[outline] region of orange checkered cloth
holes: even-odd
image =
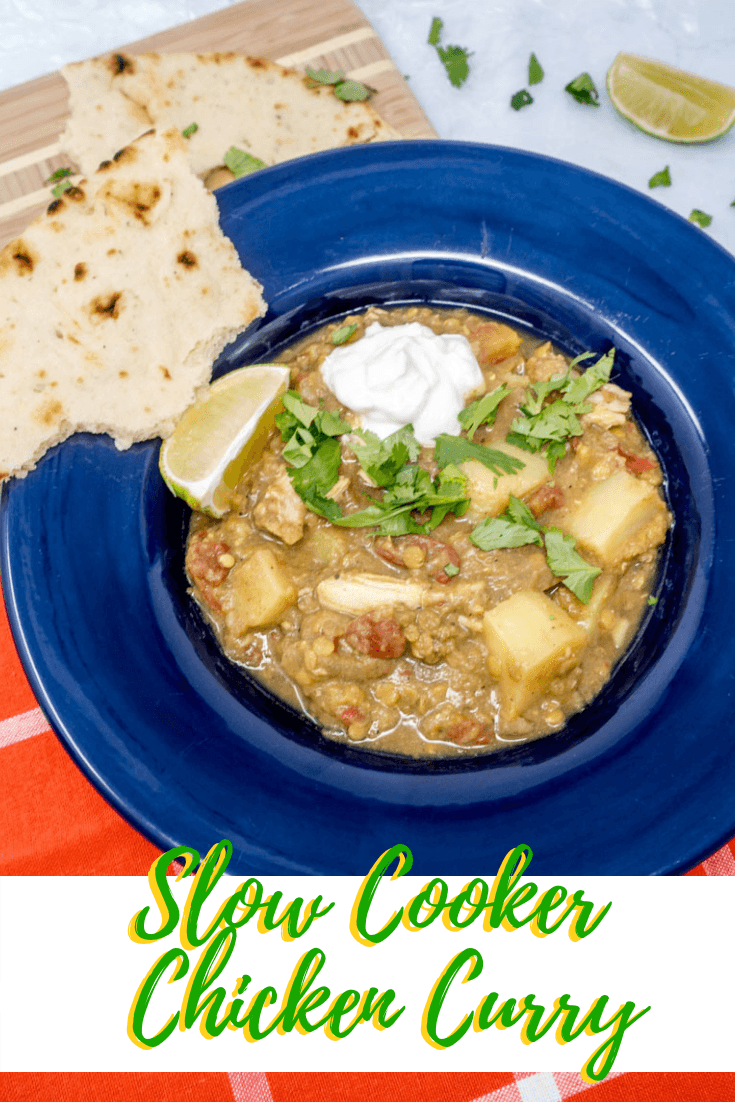
[[[4,1102],[557,1102],[579,1096],[581,1102],[731,1102],[735,1096],[735,1073],[613,1073],[602,1083],[590,1086],[574,1073],[306,1073],[6,1073],[0,1080]]]
[[[160,852],[105,802],[74,764],[51,731],[33,695],[17,655],[0,592],[0,875],[144,875]],[[735,875],[735,839],[691,871],[688,875]]]

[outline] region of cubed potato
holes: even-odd
[[[538,454],[532,454],[510,444],[504,443],[493,447],[523,462],[525,466],[512,474],[504,474],[497,476],[487,467],[477,460],[468,460],[460,464],[460,468],[469,480],[469,488],[471,501],[470,516],[497,516],[507,508],[511,494],[520,498],[538,488],[551,477],[546,459]]]
[[[490,674],[500,682],[501,701],[511,720],[521,714],[545,692],[554,678],[568,672],[575,666],[587,638],[586,633],[564,610],[542,592],[526,590],[515,594],[484,614],[483,623]]]
[[[230,575],[231,606],[227,612],[228,627],[237,635],[242,635],[253,629],[274,625],[297,599],[297,591],[288,573],[269,548],[262,548],[257,550],[233,569]]]
[[[559,523],[560,527],[578,541],[580,550],[592,552],[607,566],[615,566],[656,547],[664,541],[669,521],[668,510],[654,487],[622,469],[591,487]]]
[[[522,342],[521,336],[511,328],[501,323],[489,321],[477,325],[471,333],[470,339],[477,346],[477,359],[481,366],[485,366],[497,363],[516,354]]]

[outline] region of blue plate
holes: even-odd
[[[704,234],[644,196],[570,165],[515,150],[460,143],[407,142],[331,151],[262,171],[219,192],[222,223],[246,266],[263,284],[269,315],[225,350],[216,371],[264,359],[311,328],[365,304],[419,301],[469,306],[543,334],[571,353],[617,346],[617,381],[634,392],[635,409],[661,460],[675,523],[664,552],[657,598],[630,651],[599,698],[557,735],[497,755],[428,764],[380,756],[328,741],[310,724],[265,693],[223,657],[186,590],[182,553],[189,511],[166,491],[157,472],[157,442],[118,453],[106,437],[76,436],[50,452],[27,479],[6,486],[0,514],[3,582],[16,642],[40,704],[71,754],[104,796],[159,847],[189,844],[203,852],[221,837],[233,841],[235,872],[364,873],[383,850],[399,841],[412,847],[418,873],[486,874],[520,841],[532,846],[539,875],[677,873],[695,864],[735,834],[735,741],[733,734],[735,567],[734,397],[735,263]]]

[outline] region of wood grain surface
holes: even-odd
[[[350,77],[368,82],[378,92],[370,102],[382,117],[407,138],[433,138],[437,135],[369,22],[350,0],[249,0],[141,40],[116,47],[128,53],[227,50],[266,57],[301,70],[308,66],[344,70]],[[34,80],[0,93],[0,246],[18,235],[51,201],[50,187],[43,183],[58,167],[76,167],[60,148],[59,137],[64,128],[68,101],[66,83],[58,72]]]

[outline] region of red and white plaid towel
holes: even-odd
[[[600,1084],[589,1086],[576,1073],[327,1073],[280,1073],[81,1073],[9,1073],[0,1077],[0,1096],[7,1102],[558,1102],[578,1096],[582,1102],[732,1102],[735,1097],[735,1073],[629,1073],[610,1076]]]

